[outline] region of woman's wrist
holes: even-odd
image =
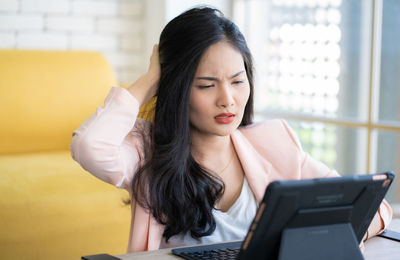
[[[141,106],[144,104],[153,97],[156,93],[157,86],[159,80],[157,76],[149,72],[148,72],[142,76],[131,85],[128,89],[129,92],[136,98],[140,105]]]

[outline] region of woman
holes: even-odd
[[[235,25],[214,8],[194,8],[180,15],[167,24],[160,37],[159,47],[154,47],[148,71],[127,90],[113,87],[102,107],[74,132],[71,148],[73,158],[87,170],[99,178],[118,187],[127,189],[131,193],[132,219],[128,252],[150,250],[167,247],[240,239],[244,238],[269,182],[280,179],[296,179],[337,176],[338,174],[304,153],[295,134],[284,120],[273,120],[258,124],[252,124],[253,105],[253,71],[251,55],[243,36]],[[389,205],[384,202],[369,229],[369,237],[375,235],[388,225],[392,213]],[[136,118],[139,108],[155,95],[157,95],[154,124]]]

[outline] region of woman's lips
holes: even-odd
[[[216,122],[220,124],[228,124],[234,121],[235,117],[235,114],[229,113],[224,113],[217,115],[215,118]]]

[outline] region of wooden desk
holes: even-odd
[[[374,237],[365,242],[365,249],[363,253],[365,260],[396,260],[400,259],[400,242],[398,242],[383,238],[379,237]],[[172,254],[170,249],[162,249],[160,250],[152,251],[121,255],[116,256],[124,260],[147,260],[152,259],[163,260],[182,259]],[[389,228],[396,231],[400,232],[400,219],[393,219]]]
[[[365,249],[363,254],[366,260],[374,260],[378,259],[389,260],[396,260],[400,259],[400,242],[398,242],[380,237],[374,237],[370,239],[365,243]],[[391,229],[395,231],[400,232],[400,219],[393,219],[389,227]]]

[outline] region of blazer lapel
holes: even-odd
[[[261,202],[266,188],[270,181],[269,176],[271,172],[272,166],[263,156],[259,154],[238,129],[231,136],[234,146],[248,182],[254,194],[257,201]],[[162,236],[164,230],[164,226],[160,224],[144,209],[137,205],[131,205],[135,207],[135,217],[133,223],[134,236],[131,237],[131,243],[128,252],[134,252],[146,250],[153,250],[158,249]]]
[[[164,231],[165,227],[165,226],[159,223],[151,216],[149,216],[149,228],[148,245],[148,249],[146,250],[154,250],[159,249],[160,244],[162,239],[162,235]]]
[[[257,201],[261,202],[265,192],[265,190],[270,181],[269,177],[268,177],[272,167],[270,163],[257,152],[252,145],[238,129],[231,136],[234,146],[244,171],[245,175],[250,186],[254,194]]]

